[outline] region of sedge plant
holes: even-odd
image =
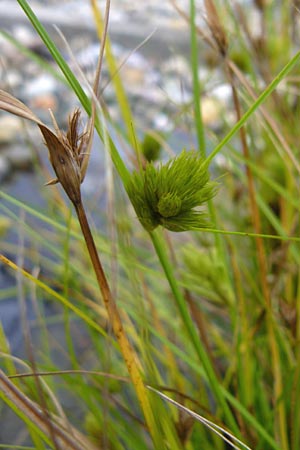
[[[180,153],[164,162],[149,158],[137,136],[135,120],[110,45],[106,54],[124,125],[122,136],[131,148],[136,169],[129,171],[106,127],[110,115],[100,111],[97,99],[108,23],[109,1],[103,21],[95,1],[91,2],[98,32],[102,42],[94,87],[89,101],[80,83],[25,0],[17,0],[57,63],[90,119],[84,132],[80,126],[81,111],[77,109],[70,115],[67,131],[61,130],[53,117],[54,129],[45,124],[24,104],[7,92],[0,91],[0,108],[34,122],[42,133],[56,178],[48,182],[59,201],[59,219],[53,218],[2,192],[5,203],[1,209],[9,220],[19,223],[25,234],[56,255],[61,264],[54,264],[44,258],[42,262],[53,274],[53,285],[61,287],[62,294],[3,255],[0,260],[71,314],[87,326],[96,359],[93,370],[83,369],[74,349],[70,329],[66,322],[69,356],[72,366],[68,371],[55,367],[49,352],[43,363],[32,364],[28,374],[17,374],[17,364],[0,329],[1,358],[5,361],[0,375],[1,397],[26,425],[35,448],[58,448],[215,449],[236,448],[297,450],[300,444],[298,395],[300,383],[299,345],[300,328],[299,297],[299,166],[297,160],[297,93],[299,53],[292,53],[298,35],[289,1],[277,6],[269,2],[255,2],[253,7],[259,19],[258,35],[253,34],[244,10],[232,2],[204,1],[205,30],[197,21],[197,3],[190,0],[188,14],[175,0],[171,1],[190,37],[193,101],[181,111],[183,122],[190,123],[197,140],[197,149],[181,149]],[[88,166],[94,127],[104,143],[124,189],[116,183],[115,205],[116,215],[111,215],[111,244],[101,230],[91,231],[82,190]],[[213,62],[211,72],[217,71],[230,88],[232,104],[223,114],[221,136],[204,124],[200,99],[206,87],[199,77],[199,37],[206,42],[206,64]],[[55,396],[57,379],[62,387],[75,395],[85,415],[85,427],[77,427],[62,414]],[[15,206],[54,230],[43,239],[14,212]],[[56,184],[60,184],[74,208],[77,220],[71,216],[65,200],[56,192]],[[38,397],[40,377],[50,390]],[[211,165],[219,159],[221,164],[212,169],[222,177],[211,177]],[[47,336],[47,319],[40,315],[41,326]],[[108,362],[103,371],[98,369],[101,360]],[[213,150],[207,155],[207,141],[213,144]],[[284,90],[276,89],[284,81]],[[57,245],[47,246],[50,239]]]

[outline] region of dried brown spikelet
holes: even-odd
[[[226,34],[223,26],[220,20],[219,15],[215,6],[213,0],[204,0],[207,16],[207,22],[211,32],[212,36],[216,43],[221,54],[224,56],[227,54],[228,46],[228,42]]]
[[[266,8],[267,4],[267,0],[254,0],[254,3],[257,8],[261,11],[262,11]]]
[[[78,204],[81,200],[80,188],[81,180],[80,164],[78,155],[75,148],[72,148],[68,140],[67,136],[61,133],[57,136],[48,128],[42,125],[38,125],[42,133],[45,140],[45,143],[49,151],[49,158],[57,177],[57,180],[52,180],[47,184],[53,184],[57,182],[61,183],[65,191],[72,202]]]
[[[51,129],[38,119],[32,111],[24,104],[21,101],[4,91],[0,90],[0,108],[6,111],[32,121],[38,125],[43,135],[47,147],[49,151],[49,158],[57,177],[46,184],[51,185],[60,182],[71,201],[76,204],[81,203],[80,185],[84,178],[86,171],[91,142],[92,132],[80,132],[79,119],[80,121],[80,111],[77,107],[69,118],[68,129],[66,133],[60,130],[52,114],[52,118],[55,130],[55,134]]]

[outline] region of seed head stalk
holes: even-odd
[[[88,222],[83,203],[73,203],[86,244],[87,248],[94,270],[107,312],[114,334],[120,346],[121,352],[127,367],[128,372],[134,386],[150,432],[154,441],[156,440],[155,425],[153,414],[144,383],[142,379],[141,372],[139,366],[138,360],[126,334],[117,305],[113,297],[98,254],[93,236]]]

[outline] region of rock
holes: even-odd
[[[166,132],[171,131],[172,127],[169,116],[161,112],[162,113],[155,114],[155,116],[153,118],[153,128],[157,130]]]
[[[43,74],[39,76],[28,82],[25,88],[25,92],[27,97],[36,97],[42,95],[55,92],[55,91],[57,87],[57,82],[51,75],[45,74]]]
[[[0,184],[10,175],[11,171],[11,165],[9,161],[5,155],[4,154],[0,154]]]
[[[222,122],[221,117],[222,119],[222,106],[220,102],[216,99],[212,97],[203,97],[201,101],[201,108],[203,124],[206,126],[209,126],[213,128],[213,129],[217,129],[221,126]]]
[[[124,67],[122,70],[121,75],[124,85],[128,87],[129,89],[134,91],[138,88],[143,84],[144,84],[145,79],[145,75],[144,70],[133,67]]]
[[[56,97],[52,94],[50,93],[48,94],[46,93],[44,94],[36,97],[31,100],[30,104],[30,108],[31,106],[33,110],[40,109],[48,111],[50,108],[52,112],[56,112],[58,106]]]
[[[4,37],[6,36],[0,35],[0,40],[1,56],[2,58],[5,62],[5,66],[10,69],[12,68],[10,67],[16,67],[21,64],[26,60],[26,57],[22,54],[20,50],[18,50],[14,44]],[[1,9],[1,4],[0,7]]]
[[[3,143],[8,143],[14,141],[23,130],[22,120],[18,117],[11,115],[7,113],[1,113],[0,118],[0,144]]]
[[[17,88],[23,81],[22,76],[19,70],[15,69],[11,69],[5,73],[5,86],[3,86],[4,90],[14,91],[14,88]],[[0,49],[1,47],[1,42],[0,44]]]
[[[232,89],[229,83],[219,83],[218,85],[214,87],[210,93],[215,98],[221,101],[224,105],[228,105],[232,98]]]
[[[174,103],[177,105],[183,105],[191,102],[192,98],[192,94],[188,87],[182,84],[180,77],[171,76],[173,77],[166,77],[163,81],[163,90],[165,91],[166,95],[170,102]]]
[[[100,46],[99,42],[87,42],[81,37],[77,42],[73,43],[72,48],[74,48],[74,45],[80,46],[80,48],[75,54],[75,61],[71,60],[70,65],[72,69],[76,72],[77,68],[77,63],[85,74],[87,71],[92,69],[94,72],[97,63],[97,59],[99,55]]]
[[[6,152],[5,151],[5,155],[11,165],[12,168],[16,170],[27,170],[32,168],[33,164],[33,158],[32,153],[30,149],[27,144],[22,145],[18,145],[10,146]]]
[[[176,55],[169,58],[162,64],[161,69],[162,73],[165,75],[171,75],[184,78],[186,80],[187,76],[191,81],[191,69],[189,64],[186,58],[180,55]]]
[[[22,43],[23,46],[31,48],[30,47],[34,44],[41,41],[40,40],[37,35],[33,30],[33,28],[31,28],[25,25],[16,24],[13,28],[13,32],[12,33],[16,40],[17,40]]]

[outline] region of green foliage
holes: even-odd
[[[145,134],[143,143],[135,142],[137,123],[130,109],[130,101],[119,83],[114,83],[122,124],[115,125],[99,115],[95,126],[117,171],[107,165],[111,187],[108,196],[109,214],[92,204],[91,214],[105,224],[95,231],[96,245],[113,294],[122,312],[123,325],[137,354],[162,444],[157,450],[226,450],[227,444],[197,419],[193,413],[200,414],[233,433],[250,447],[236,443],[237,449],[294,450],[300,449],[300,401],[300,352],[299,149],[298,123],[299,53],[293,55],[300,39],[291,2],[249,2],[245,8],[239,8],[227,1],[205,2],[204,8],[214,4],[220,17],[207,14],[207,35],[197,26],[199,18],[195,0],[190,0],[189,18],[193,101],[183,107],[172,105],[176,125],[187,137],[186,146],[197,138],[198,152],[185,150],[164,164],[156,159],[165,158],[163,136]],[[60,190],[42,187],[45,180],[43,167],[38,179],[47,204],[43,212],[32,207],[35,203],[1,193],[0,211],[1,259],[22,281],[0,292],[0,301],[16,296],[23,284],[35,305],[38,320],[33,324],[41,339],[32,342],[32,353],[42,386],[38,386],[34,375],[29,382],[11,379],[11,392],[1,391],[5,404],[20,417],[28,431],[27,436],[34,448],[66,448],[50,436],[45,412],[55,415],[54,425],[64,424],[64,434],[87,439],[82,449],[98,448],[151,450],[155,447],[138,404],[137,396],[110,326],[85,249],[77,222]],[[25,0],[18,0],[86,111],[90,114],[91,106],[83,88]],[[221,109],[229,113],[218,119],[218,132],[201,118],[201,95],[211,95],[212,84],[228,85],[235,96]],[[26,358],[17,361],[9,348],[4,331],[0,328],[1,367],[6,377],[33,369],[26,364]],[[3,255],[20,255],[18,245],[2,238],[9,225],[11,232],[25,238],[24,254],[27,267],[41,268],[39,276],[25,271]],[[119,129],[124,130],[130,159],[140,170],[130,173],[109,133],[117,140]],[[207,40],[214,64],[208,67],[198,49],[199,34]],[[38,402],[36,412],[43,411],[44,428],[26,411],[27,399]],[[128,207],[130,200],[142,225],[150,233],[139,233]],[[210,163],[222,183],[220,194],[215,196],[217,185],[209,176]],[[117,66],[113,53],[105,51],[113,81]],[[44,300],[53,303],[54,316],[45,315]],[[161,233],[161,227],[174,231],[192,230],[189,234]],[[26,394],[26,402],[17,404],[15,395],[10,396],[16,386],[19,400]],[[254,32],[249,11],[259,15]],[[228,42],[228,48],[218,51],[219,42]],[[169,403],[157,396],[157,392],[169,396]],[[204,65],[207,77],[198,79]],[[214,147],[205,160],[205,148]],[[41,391],[48,405],[41,405]],[[100,186],[95,182],[95,199]],[[206,229],[211,222],[215,228]]]
[[[180,155],[170,160],[165,164],[161,164],[156,168],[153,163],[148,163],[143,171],[132,173],[131,180],[127,188],[128,193],[140,221],[147,231],[151,231],[160,225],[171,231],[177,231],[175,232],[207,227],[208,223],[206,214],[198,209],[201,206],[215,195],[217,183],[209,181],[209,174],[207,165],[204,159],[199,156],[195,151],[188,152],[184,150]]]
[[[210,298],[215,302],[222,304],[230,303],[233,302],[234,295],[231,291],[231,287],[226,276],[226,269],[222,260],[218,259],[218,255],[216,248],[206,249],[195,248],[196,247],[190,244],[184,246],[182,250],[183,259],[185,264],[183,276],[189,284],[195,282],[203,288],[207,289],[208,295],[213,294]],[[193,275],[193,279],[189,278]]]
[[[161,151],[161,144],[157,138],[152,134],[148,133],[146,133],[141,144],[141,148],[144,156],[148,162],[154,161],[158,161]]]
[[[11,224],[7,217],[3,216],[0,216],[0,237],[5,235],[9,229],[9,228],[11,225]]]
[[[251,70],[251,68],[248,55],[245,51],[244,49],[240,49],[232,48],[230,51],[230,58],[242,72],[249,73]]]

